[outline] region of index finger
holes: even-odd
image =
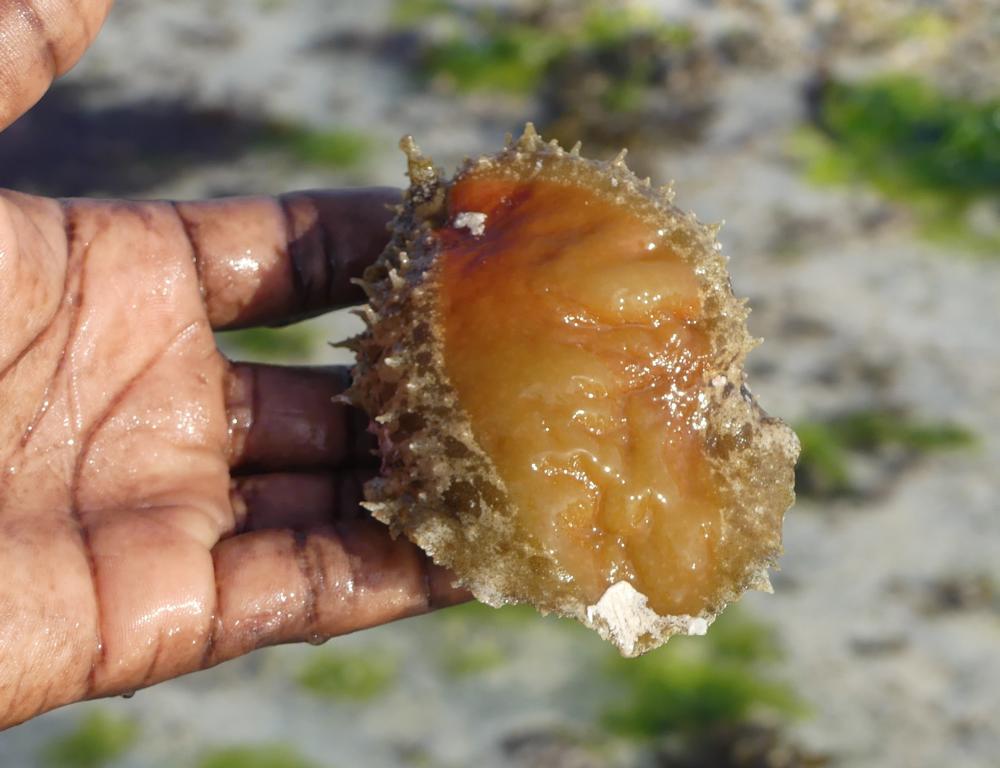
[[[343,190],[296,192],[274,198],[255,197],[174,203],[174,210],[182,225],[196,265],[209,320],[215,329],[285,324],[366,300],[362,290],[353,283],[378,256],[390,238],[387,227],[402,193],[394,188],[360,188]]]

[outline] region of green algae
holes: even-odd
[[[951,422],[936,422],[921,420],[902,412],[885,409],[881,410],[860,410],[840,415],[824,421],[803,422],[794,426],[802,447],[796,471],[796,491],[806,496],[827,497],[850,495],[858,491],[851,470],[851,456],[874,456],[887,451],[895,451],[907,457],[916,457],[924,454],[970,447],[976,443],[976,434],[962,426]]]
[[[790,687],[764,675],[763,664],[780,659],[780,649],[770,628],[731,609],[710,628],[707,636],[702,638],[675,638],[667,645],[636,659],[611,658],[604,670],[625,693],[602,712],[601,724],[617,735],[647,739],[672,734],[699,733],[714,727],[739,723],[761,712],[787,716],[802,714],[805,708]]]
[[[139,728],[135,720],[114,715],[102,710],[96,710],[82,719],[74,730],[67,735],[54,739],[45,749],[42,756],[43,765],[53,768],[100,768],[111,764],[129,751],[139,738]]]
[[[394,658],[385,654],[370,652],[356,652],[326,650],[316,653],[298,674],[297,681],[302,688],[313,695],[327,699],[360,702],[370,701],[377,698],[390,690],[397,680],[397,666]]]
[[[792,151],[804,161],[809,178],[819,184],[867,183],[888,198],[905,204],[913,213],[923,235],[985,253],[1000,254],[1000,231],[995,227],[979,227],[969,213],[978,202],[1000,206],[1000,99],[975,101],[948,94],[923,81],[907,75],[890,75],[855,83],[830,80],[818,88],[812,126],[793,137]]]
[[[203,755],[197,764],[198,768],[319,768],[318,764],[307,759],[291,746],[282,744],[266,744],[257,746],[237,746],[211,750]]]

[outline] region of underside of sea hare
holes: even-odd
[[[791,429],[762,412],[744,384],[743,360],[755,343],[746,330],[747,307],[734,297],[714,228],[673,206],[671,190],[654,188],[627,169],[622,155],[609,163],[593,161],[541,139],[531,126],[497,154],[467,161],[450,181],[405,138],[411,185],[392,225],[392,242],[364,278],[371,302],[362,312],[368,329],[353,342],[358,364],[350,397],[371,415],[383,459],[382,474],[366,486],[366,505],[376,517],[415,542],[487,604],[525,603],[584,622],[631,657],[652,649],[674,634],[703,634],[719,611],[748,588],[769,589],[768,570],[780,553],[782,516],[793,501],[793,468],[799,445]]]

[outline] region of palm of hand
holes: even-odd
[[[231,365],[216,349],[211,327],[278,319],[345,301],[347,278],[379,249],[386,191],[329,203],[345,243],[310,235],[323,227],[323,203],[304,195],[291,202],[247,201],[201,205],[64,203],[12,194],[0,198],[0,568],[7,582],[0,595],[0,727],[71,700],[127,691],[225,660],[263,645],[336,634],[417,612],[459,596],[413,547],[395,540],[357,511],[358,473],[367,461],[358,419],[330,400],[345,384],[345,372]],[[363,252],[343,269],[331,261],[331,246]]]

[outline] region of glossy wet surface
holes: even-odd
[[[441,300],[447,374],[471,420],[476,440],[489,453],[508,489],[522,525],[574,579],[566,588],[586,604],[594,604],[609,585],[625,579],[650,598],[650,605],[661,614],[698,614],[718,596],[720,559],[734,556],[722,539],[720,501],[704,452],[704,409],[699,400],[709,348],[696,276],[656,227],[578,184],[549,179],[523,181],[480,176],[463,178],[450,191],[448,225],[437,232],[442,244]]]

